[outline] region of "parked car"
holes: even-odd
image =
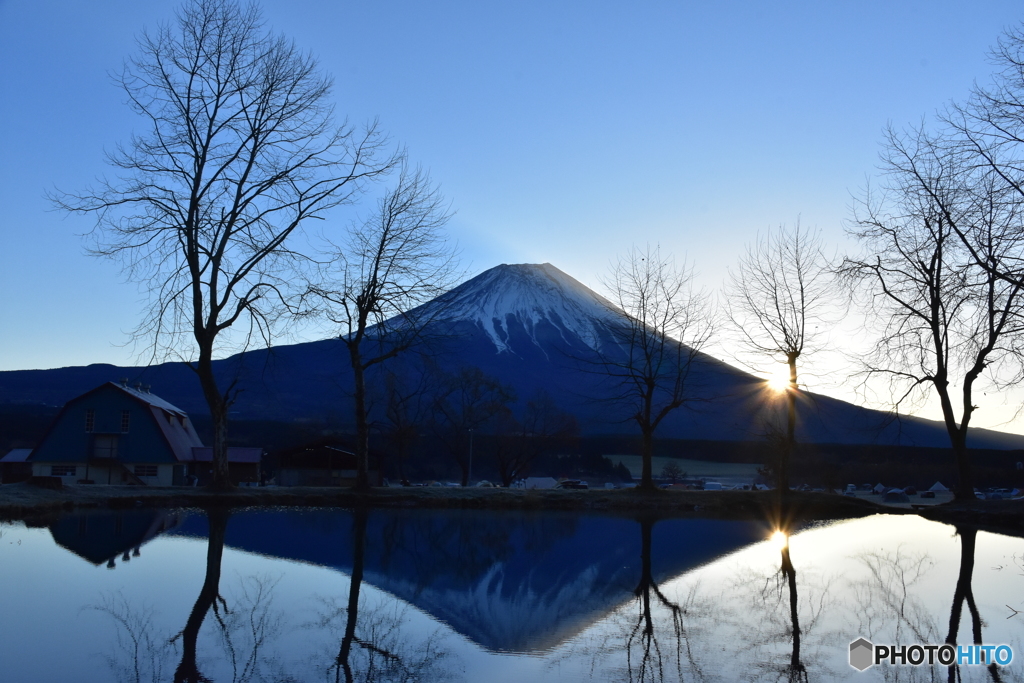
[[[569,480],[567,479],[557,484],[555,488],[562,489],[589,489],[589,486],[587,482],[579,480]]]

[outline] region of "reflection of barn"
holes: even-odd
[[[34,476],[60,477],[65,485],[82,481],[103,484],[183,485],[197,480],[202,483],[209,478],[210,449],[204,446],[185,412],[138,385],[134,387],[109,382],[70,401],[63,407],[41,442],[28,457]],[[231,476],[235,483],[258,481],[261,450],[249,448],[228,448],[228,457]]]
[[[93,512],[65,516],[48,527],[57,544],[98,566],[105,563],[109,569],[116,567],[116,559],[120,554],[122,562],[130,561],[132,557],[139,557],[141,553],[140,547],[160,534],[180,526],[185,513],[156,510],[139,510],[118,512]]]
[[[278,457],[278,467],[275,477],[277,484],[284,486],[354,486],[357,469],[357,460],[355,454],[336,445],[322,442],[293,449],[280,453]],[[369,478],[371,485],[380,485],[382,481],[377,462],[378,460],[371,451]]]

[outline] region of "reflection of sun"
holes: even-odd
[[[789,388],[789,369],[787,365],[783,365],[777,368],[767,380],[767,384],[770,389],[777,393],[783,393]]]
[[[775,547],[779,549],[785,548],[788,544],[788,535],[784,532],[780,530],[776,530],[769,538],[769,542]]]

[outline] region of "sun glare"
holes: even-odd
[[[788,535],[784,532],[780,530],[776,530],[769,538],[769,542],[776,548],[781,550],[788,545]]]
[[[777,393],[782,393],[786,391],[789,385],[789,371],[788,366],[783,365],[778,369],[766,380],[769,389]]]

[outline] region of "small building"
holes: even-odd
[[[28,458],[32,452],[32,448],[18,448],[10,450],[3,458],[0,458],[0,483],[15,483],[28,480],[32,475],[32,464],[28,462]]]
[[[254,447],[228,447],[228,456],[229,476],[233,484],[238,485],[242,484],[257,485],[261,478],[261,467],[263,452],[262,448]],[[197,485],[203,485],[208,484],[212,477],[212,469],[213,447],[193,447],[192,452],[192,460],[190,471],[197,479]]]
[[[185,412],[138,385],[108,382],[68,402],[61,410],[40,443],[28,457],[33,476],[60,477],[63,484],[85,483],[155,485],[161,486],[180,485],[203,480],[203,459],[206,449]],[[257,461],[255,474],[250,473],[253,449],[228,448],[229,468],[233,458],[243,457],[243,480],[259,481]],[[232,470],[232,479],[240,479]]]
[[[280,453],[278,467],[275,478],[277,484],[283,486],[351,486],[355,484],[358,464],[355,454],[336,445],[321,442],[293,449]],[[368,476],[371,485],[381,485],[383,481],[379,469],[375,467],[376,458],[371,454]]]

